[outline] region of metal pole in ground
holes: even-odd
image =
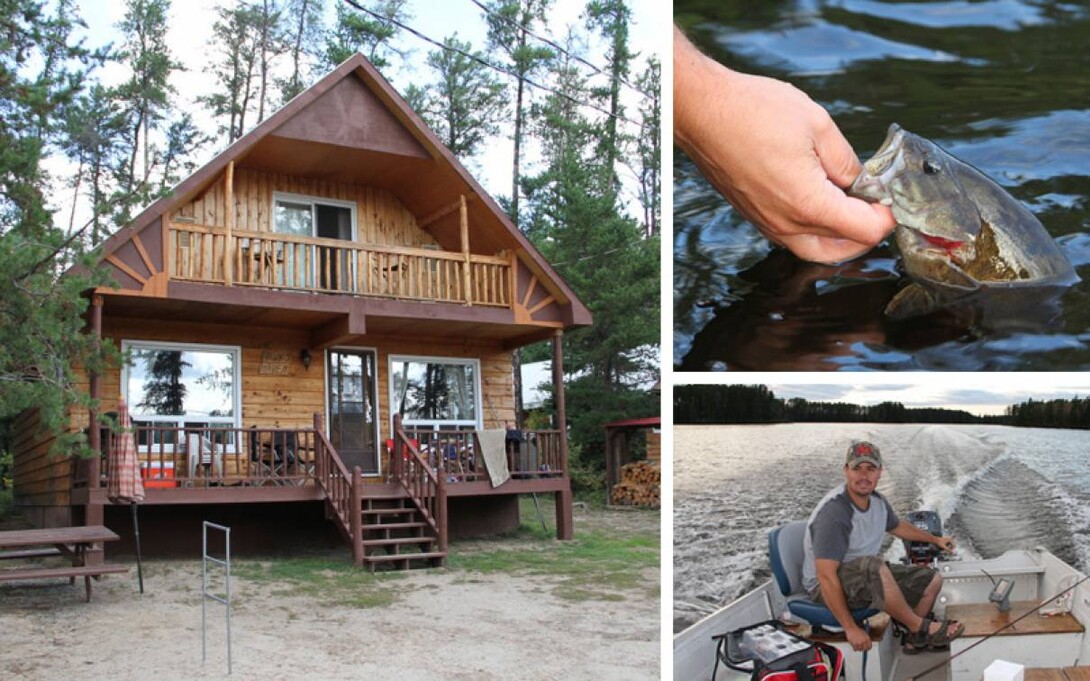
[[[228,674],[232,674],[231,627],[231,591],[230,528],[205,521],[202,528],[202,664],[206,659],[206,600],[213,600],[226,606],[226,631]],[[209,562],[225,567],[225,595],[221,596],[208,590],[207,567]],[[225,558],[221,559],[209,555],[208,548],[208,532],[210,528],[224,533]]]

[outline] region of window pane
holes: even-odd
[[[413,360],[398,360],[393,363],[394,410],[401,412],[407,422],[426,422],[477,421],[477,402],[475,372],[475,364],[430,362]]]
[[[133,417],[148,416],[176,416],[188,421],[208,421],[211,417],[230,418],[234,416],[235,393],[234,378],[234,354],[226,351],[176,350],[132,347],[132,362],[128,378],[128,397]]]
[[[279,200],[275,202],[274,228],[275,232],[304,236],[309,236],[313,235],[312,224],[312,212],[310,203],[296,203]]]

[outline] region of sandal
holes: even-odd
[[[928,632],[925,636],[925,643],[928,648],[932,650],[949,650],[950,642],[959,637],[964,633],[965,628],[964,624],[956,620],[942,620],[937,622],[940,626],[936,632],[930,633],[928,625]],[[927,621],[936,621],[932,619],[927,618]]]
[[[906,655],[914,655],[928,650],[927,637],[929,633],[930,622],[934,621],[929,616],[925,616],[922,620],[921,624],[918,630],[913,633],[906,628],[901,627],[902,652]]]

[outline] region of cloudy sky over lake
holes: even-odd
[[[1030,399],[1039,400],[1090,396],[1090,376],[1081,374],[1045,373],[1003,373],[958,373],[914,374],[911,381],[898,381],[885,374],[827,375],[785,374],[777,377],[783,382],[763,382],[780,398],[798,397],[818,401],[837,401],[868,405],[888,401],[900,402],[907,407],[941,407],[965,410],[975,414],[1001,414],[1007,406]],[[710,375],[718,380],[694,381],[704,383],[723,383],[722,376]],[[743,383],[747,381],[737,380],[726,383]]]

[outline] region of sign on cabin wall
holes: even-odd
[[[288,375],[291,356],[289,352],[281,350],[273,350],[267,349],[262,351],[261,360],[259,371],[260,375]]]

